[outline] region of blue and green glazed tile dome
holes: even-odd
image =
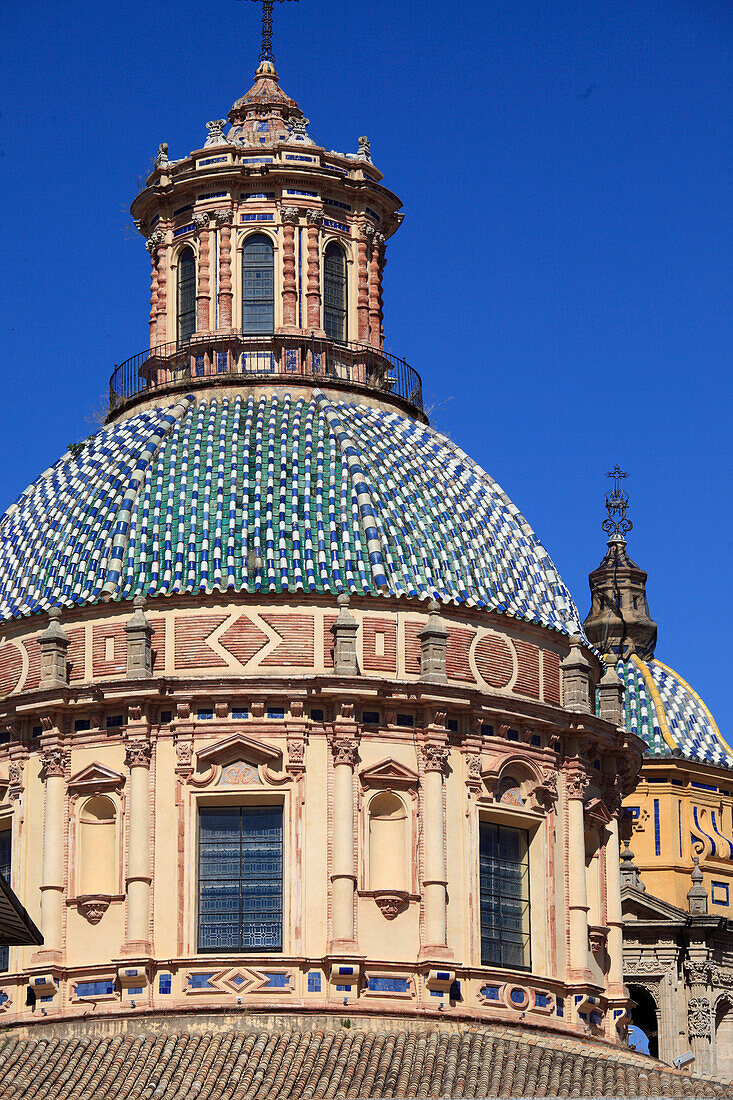
[[[70,607],[104,600],[198,592],[341,592],[437,599],[487,609],[567,633],[582,632],[577,610],[552,561],[523,516],[494,481],[450,440],[426,426],[396,412],[329,398],[316,389],[309,398],[282,393],[195,400],[190,395],[171,405],[148,408],[99,430],[77,453],[68,452],[24,491],[0,521],[0,618],[7,620],[58,606]]]

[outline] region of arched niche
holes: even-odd
[[[602,842],[598,831],[595,827],[585,831],[585,862],[586,890],[588,909],[588,925],[593,926],[599,926],[603,924],[601,885],[601,860]]]
[[[408,867],[408,813],[403,799],[391,791],[384,791],[374,795],[368,803],[368,861],[369,877],[368,888],[372,891],[409,891],[410,887]]]
[[[635,1003],[631,1015],[631,1025],[629,1031],[629,1042],[633,1041],[634,1029],[638,1029],[642,1034],[649,1049],[645,1050],[643,1041],[634,1043],[636,1048],[640,1053],[647,1053],[654,1058],[658,1058],[658,1017],[656,1003],[651,993],[641,985],[629,984],[629,990],[631,997]]]
[[[78,896],[101,895],[115,895],[118,891],[117,809],[113,800],[105,795],[89,797],[83,804],[79,813],[79,849]]]

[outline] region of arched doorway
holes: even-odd
[[[631,997],[635,1003],[631,1016],[631,1024],[629,1030],[629,1046],[633,1045],[639,1052],[648,1053],[653,1057],[658,1058],[658,1020],[656,1004],[650,992],[643,987],[631,984],[629,989]]]

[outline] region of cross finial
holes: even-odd
[[[628,494],[621,489],[620,482],[629,475],[616,464],[612,471],[608,472],[606,476],[614,481],[613,490],[606,495],[605,503],[607,516],[602,525],[603,530],[609,535],[609,541],[624,541],[627,533],[632,529],[633,525],[626,515],[629,499]]]
[[[273,5],[276,0],[253,0],[253,2],[257,2],[262,4],[262,19],[261,46],[260,61],[274,63],[272,48],[273,22]],[[277,0],[277,2],[284,2],[284,0]]]

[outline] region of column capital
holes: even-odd
[[[297,224],[300,218],[300,212],[298,208],[293,206],[283,206],[280,211],[281,219],[283,223],[292,224]],[[310,220],[310,214],[309,216],[309,222]]]
[[[225,224],[231,225],[233,223],[234,213],[232,209],[220,209],[213,212],[213,216],[219,226]]]
[[[569,799],[582,800],[590,781],[585,770],[577,764],[572,764],[564,770],[565,784]]]
[[[432,742],[426,742],[421,747],[423,766],[425,772],[438,772],[445,775],[449,752],[448,748],[445,745]]]
[[[64,778],[69,759],[69,752],[57,746],[50,746],[42,750],[41,755],[42,779],[45,780],[53,778]]]
[[[308,224],[314,227],[322,227],[324,220],[324,215],[322,211],[316,210],[309,210],[306,215]]]
[[[335,737],[331,742],[331,748],[334,766],[347,765],[353,769],[356,765],[358,761],[358,740],[355,738]]]
[[[192,219],[195,229],[199,232],[209,227],[210,215],[206,212],[194,214]]]
[[[151,757],[152,747],[149,741],[137,739],[125,742],[125,762],[129,769],[140,767],[149,768]]]
[[[359,227],[360,235],[368,241],[375,235],[375,227],[369,222],[362,222]]]

